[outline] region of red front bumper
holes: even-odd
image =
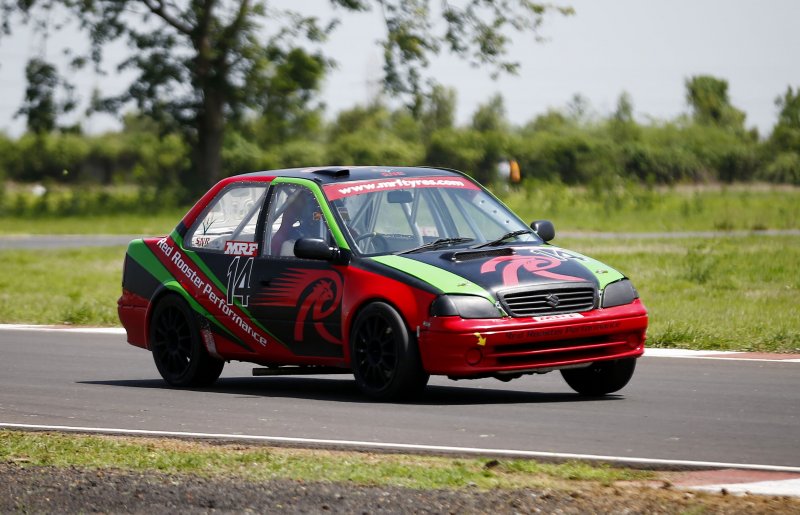
[[[434,317],[419,331],[419,346],[425,370],[430,373],[465,378],[507,373],[512,374],[540,369],[564,367],[569,365],[639,356],[643,355],[648,316],[644,306],[638,299],[631,304],[577,314],[551,317],[486,319],[473,320],[456,317]]]

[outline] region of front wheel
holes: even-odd
[[[163,379],[169,384],[176,387],[208,386],[217,380],[223,369],[224,361],[216,359],[210,356],[202,343],[196,321],[190,308],[182,299],[174,295],[170,295],[160,300],[154,309],[150,326],[150,346],[156,366]]]
[[[386,400],[410,397],[420,392],[427,383],[429,376],[423,369],[416,342],[411,338],[402,318],[394,308],[383,302],[374,302],[360,312],[353,325],[350,338],[351,364],[357,385],[368,396],[377,400]]]
[[[570,387],[581,395],[590,396],[601,396],[618,391],[628,384],[634,373],[636,362],[635,358],[620,359],[620,360],[597,362],[585,368],[561,370],[562,376]]]

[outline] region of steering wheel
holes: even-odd
[[[384,252],[389,250],[389,244],[385,237],[381,234],[373,232],[369,232],[358,236],[354,238],[355,242],[358,244],[360,249],[362,249],[361,241],[369,239],[370,240],[363,245],[363,252],[368,253],[371,246],[373,252]]]

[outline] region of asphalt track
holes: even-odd
[[[149,353],[126,344],[122,335],[63,330],[48,332],[1,328],[0,333],[0,426],[14,424],[232,435],[248,435],[278,442],[360,442],[363,447],[424,449],[471,448],[560,455],[612,456],[635,461],[709,462],[800,470],[800,361],[756,361],[725,359],[642,357],[632,382],[621,393],[598,400],[584,399],[572,393],[557,373],[525,377],[505,384],[495,380],[461,381],[433,378],[424,398],[413,403],[393,404],[367,402],[356,389],[351,376],[276,377],[252,377],[250,364],[228,364],[220,381],[211,388],[184,390],[169,388],[160,380]]]

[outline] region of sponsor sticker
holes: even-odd
[[[237,300],[245,307],[247,303],[247,297],[238,292],[240,286],[249,291],[250,273],[254,258],[249,257],[242,268],[239,267],[239,257],[234,258],[228,271],[228,291],[219,289],[201,270],[196,269],[191,259],[186,259],[172,238],[168,237],[156,241],[156,257],[180,283],[190,295],[225,326],[240,338],[246,338],[263,346],[268,345],[267,337],[257,328],[252,325],[247,315],[233,302]],[[238,242],[248,244],[253,242]]]
[[[355,195],[380,191],[403,190],[425,188],[445,188],[477,190],[477,186],[470,181],[459,177],[440,176],[433,177],[380,179],[331,184],[324,186],[325,193],[330,201]]]
[[[557,320],[568,319],[583,318],[583,315],[579,313],[568,313],[566,314],[547,315],[545,316],[533,317],[533,321],[534,320],[538,322],[545,321],[552,321]]]
[[[254,242],[238,241],[227,241],[225,247],[224,253],[228,255],[244,256],[253,257],[257,255],[258,249],[258,243]]]
[[[211,240],[211,237],[205,236],[196,236],[192,241],[192,245],[193,247],[202,248],[208,246]]]

